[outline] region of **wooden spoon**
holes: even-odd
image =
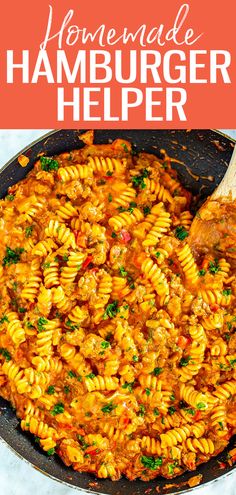
[[[213,193],[200,208],[195,217],[191,226],[189,238],[189,242],[191,246],[196,253],[205,253],[210,251],[213,254],[218,255],[220,253],[236,259],[236,146],[235,146],[228,168],[224,177],[221,182]]]

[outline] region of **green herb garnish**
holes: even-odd
[[[52,395],[55,393],[55,386],[53,385],[51,385],[47,388],[46,392],[47,394]]]
[[[64,412],[64,404],[60,402],[61,403],[58,403],[54,406],[52,411],[51,412],[52,415],[55,416]]]
[[[0,348],[0,354],[4,357],[7,362],[8,362],[12,359],[11,355],[8,350],[4,348]]]
[[[32,225],[25,228],[25,237],[28,238],[32,236],[32,234],[34,226]]]
[[[140,404],[140,406],[139,410],[138,415],[142,417],[145,415],[145,410],[146,412],[145,407],[143,404]]]
[[[141,187],[139,188],[143,189],[147,186],[146,185],[144,182],[144,178],[145,178],[149,177],[150,173],[147,169],[143,169],[138,175],[131,177],[131,180],[134,187],[136,188]]]
[[[17,248],[14,250],[7,246],[6,249],[6,254],[4,258],[3,259],[2,265],[4,266],[8,266],[12,264],[16,264],[20,261],[20,257],[24,250],[23,248]]]
[[[48,172],[54,170],[58,170],[59,166],[58,161],[48,157],[42,156],[40,157],[41,169]]]
[[[153,456],[141,456],[140,460],[143,465],[147,468],[151,470],[155,470],[156,469],[162,465],[162,457],[158,457],[156,458]]]
[[[106,414],[109,413],[111,413],[117,406],[118,405],[114,405],[111,401],[110,403],[106,405],[101,408],[101,411]]]
[[[209,263],[209,272],[212,274],[214,274],[218,272],[219,271],[219,267],[218,260],[216,257],[215,262],[211,261]]]
[[[134,382],[125,382],[122,386],[122,388],[127,389],[128,389],[131,394],[133,392],[133,388]]]
[[[152,373],[155,375],[153,376],[157,376],[162,373],[163,369],[164,368],[159,367],[155,367]]]
[[[199,410],[205,410],[206,408],[206,404],[202,402],[198,402],[200,403],[197,403],[196,408]]]
[[[125,277],[124,278],[128,275],[128,273],[122,265],[119,269],[119,270],[121,277]]]
[[[129,153],[129,150],[126,144],[127,143],[121,143],[121,145],[126,153]]]
[[[106,317],[113,318],[117,315],[118,310],[119,312],[118,305],[118,301],[116,300],[106,306],[105,311],[103,316],[103,320],[104,319],[108,318]]]
[[[7,316],[5,314],[0,320],[0,325],[4,323],[5,322],[9,322],[9,320]]]
[[[224,289],[222,293],[224,296],[228,296],[232,294],[232,290],[230,289]]]
[[[187,357],[182,357],[179,362],[179,365],[182,367],[184,367],[188,365],[190,360],[191,360],[191,356],[185,356]]]
[[[48,323],[48,320],[44,317],[40,317],[38,320],[37,325],[39,333],[40,332],[44,331],[45,330],[44,325]]]
[[[177,238],[182,241],[183,240],[189,235],[184,226],[177,226],[175,230],[175,234],[176,238]]]
[[[198,273],[199,276],[201,277],[205,275],[206,274],[206,270],[205,269],[201,269]]]
[[[55,448],[52,448],[48,450],[47,453],[48,456],[51,456],[55,454]]]

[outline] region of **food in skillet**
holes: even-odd
[[[195,260],[188,243],[188,232],[193,218],[189,210],[191,196],[179,182],[169,159],[143,153],[136,155],[127,141],[117,140],[110,144],[98,145],[88,144],[82,148],[53,157],[41,156],[25,179],[9,189],[9,194],[0,203],[0,298],[0,392],[16,409],[23,430],[31,432],[48,455],[57,454],[76,470],[93,473],[99,477],[117,480],[123,474],[132,480],[138,477],[146,481],[160,475],[170,478],[195,467],[223,450],[236,430],[235,398],[236,390],[236,347],[235,272],[230,260],[204,255]],[[93,134],[83,137],[87,142]]]

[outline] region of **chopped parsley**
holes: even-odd
[[[47,394],[52,395],[55,393],[55,386],[53,385],[51,385],[47,388],[46,392]]]
[[[95,378],[96,375],[93,373],[89,373],[91,374],[86,375],[86,378],[90,378],[91,379]]]
[[[50,413],[54,416],[55,416],[64,412],[64,405],[61,401],[60,403],[58,403],[54,406],[52,412]]]
[[[114,174],[113,173],[112,171],[107,171],[106,176],[110,177]]]
[[[7,316],[5,314],[0,320],[0,325],[4,323],[5,322],[9,322],[9,320]]]
[[[76,373],[72,370],[71,370],[68,372],[68,376],[71,378],[75,378],[76,377]]]
[[[178,466],[178,462],[176,461],[172,464],[168,464],[168,474],[173,475],[174,473],[175,466],[176,467]]]
[[[25,228],[25,237],[28,238],[32,236],[32,234],[34,226],[32,225]]]
[[[228,296],[232,294],[232,290],[230,289],[224,289],[222,293],[224,296]]]
[[[236,359],[232,359],[230,360],[229,361],[231,366],[233,369],[236,363]]]
[[[149,206],[143,206],[143,210],[144,216],[146,216],[150,213],[151,209]]]
[[[120,207],[117,207],[117,209],[120,213],[125,212],[128,210],[122,206],[118,206]]]
[[[131,203],[130,201],[129,208],[126,210],[131,214],[132,214],[134,210],[135,207],[137,207],[137,203],[132,201]]]
[[[140,460],[141,462],[144,466],[145,467],[151,470],[155,470],[156,469],[162,465],[162,457],[158,457],[156,458],[153,456],[141,456]]]
[[[70,387],[67,385],[65,385],[64,388],[64,393],[67,395],[70,391]]]
[[[67,262],[69,258],[70,257],[66,254],[64,254],[62,259],[63,259],[64,262]]]
[[[77,438],[80,443],[83,450],[88,449],[86,448],[90,445],[86,443],[84,437],[82,435],[78,434],[77,433]]]
[[[111,344],[107,341],[102,341],[101,344],[101,346],[103,349],[107,349],[110,345]]]
[[[145,415],[145,410],[146,412],[145,407],[143,404],[140,404],[140,406],[139,410],[138,415],[142,417]]]
[[[40,332],[44,331],[45,330],[44,325],[48,323],[48,320],[44,317],[40,317],[38,320],[37,325],[39,333]]]
[[[108,318],[106,317],[113,318],[117,315],[118,310],[119,312],[118,305],[118,301],[116,300],[106,306],[105,311],[103,316],[103,320],[104,319]]]
[[[118,235],[114,232],[112,232],[111,236],[112,238],[116,238],[117,236]]]
[[[3,266],[8,266],[12,264],[16,264],[20,261],[20,257],[24,250],[23,248],[17,248],[14,250],[7,246],[6,249],[6,253],[2,263]]]
[[[22,307],[19,307],[18,309],[19,313],[25,313],[27,311],[26,308]]]
[[[108,201],[111,202],[112,202],[112,198],[113,200],[111,193],[109,193],[108,196]]]
[[[121,145],[126,153],[129,153],[129,150],[126,144],[127,143],[121,143]]]
[[[76,330],[77,328],[78,330],[78,325],[74,324],[73,323],[69,318],[65,323],[66,326],[72,331]]]
[[[155,416],[159,416],[160,414],[159,410],[157,410],[159,409],[155,407],[153,411],[153,413]]]
[[[201,277],[205,275],[206,274],[206,270],[205,269],[201,269],[198,273],[199,276]]]
[[[202,402],[198,402],[200,403],[197,403],[196,408],[199,410],[205,410],[206,408],[206,404]]]
[[[176,408],[174,406],[170,406],[168,409],[168,413],[171,415],[172,415],[176,412]]]
[[[128,389],[131,394],[133,392],[133,388],[134,382],[125,382],[122,386],[123,389]]]
[[[139,186],[142,190],[143,189],[147,186],[146,185],[144,182],[144,178],[145,178],[149,177],[150,173],[147,169],[143,169],[138,175],[131,177],[131,182],[132,180],[133,187],[138,188]]]
[[[155,255],[158,259],[161,254],[160,252],[156,252]]]
[[[47,171],[48,172],[54,170],[58,170],[59,166],[58,161],[48,157],[42,156],[40,158],[41,168],[43,171]]]
[[[134,355],[132,359],[133,359],[134,362],[138,362],[139,360],[138,356],[136,355]]]
[[[222,422],[220,421],[219,420],[219,425],[221,430],[225,429],[224,428],[224,426]]]
[[[119,270],[121,277],[125,278],[128,274],[128,273],[122,265],[119,269]]]
[[[150,396],[151,392],[152,391],[148,388],[146,388],[145,391],[147,396]]]
[[[184,226],[177,226],[175,230],[175,237],[182,241],[183,240],[189,235]]]
[[[55,448],[52,448],[48,450],[47,453],[48,456],[51,456],[55,454]]]
[[[219,271],[219,267],[218,260],[217,257],[214,262],[212,261],[209,262],[209,272],[212,274],[214,274],[218,272]]]
[[[193,416],[195,415],[195,410],[191,408],[186,408],[188,409],[185,409],[187,413]]]
[[[185,356],[187,357],[182,357],[179,362],[179,365],[182,367],[184,367],[188,365],[190,360],[191,360],[191,356]]]
[[[106,414],[109,413],[111,413],[117,406],[118,405],[114,405],[111,401],[110,403],[106,405],[101,408],[101,411]]]
[[[13,196],[15,195],[9,194],[6,196],[6,199],[9,201],[13,201],[15,197]]]
[[[155,375],[153,376],[157,376],[162,373],[163,369],[164,368],[159,367],[155,367],[152,373]]]
[[[11,355],[8,350],[4,348],[0,348],[0,354],[4,357],[7,362],[8,362],[12,359]]]

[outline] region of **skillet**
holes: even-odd
[[[195,472],[187,472],[171,481],[160,478],[147,482],[137,480],[131,482],[124,478],[116,482],[98,479],[86,473],[80,474],[65,466],[58,457],[48,458],[38,447],[33,440],[33,436],[21,431],[18,420],[8,402],[0,398],[0,436],[16,454],[27,461],[40,471],[56,480],[81,489],[88,493],[115,495],[140,495],[145,493],[149,495],[187,493],[191,490],[188,484],[188,480],[198,474],[202,475],[201,484],[215,481],[220,477],[226,477],[234,468],[227,463],[228,452],[236,443],[236,437],[232,438],[229,445],[223,452],[206,463],[199,466]],[[160,149],[165,149],[170,156],[178,161],[171,165],[178,170],[180,182],[195,195],[195,208],[214,190],[224,175],[234,147],[235,142],[219,132],[208,130],[102,130],[95,130],[95,143],[105,143],[118,138],[126,139],[131,141],[135,150],[149,152],[160,156]],[[27,147],[5,165],[0,174],[0,199],[7,193],[8,187],[23,179],[32,167],[40,152],[44,152],[48,157],[69,150],[82,147],[83,143],[78,136],[85,130],[60,130],[50,132]],[[17,157],[21,154],[28,156],[29,160],[27,167],[23,168],[18,164]],[[224,462],[225,468],[221,469]]]

